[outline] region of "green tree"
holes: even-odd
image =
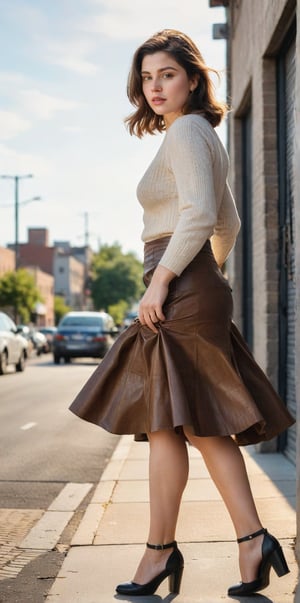
[[[55,296],[54,301],[55,324],[57,324],[64,315],[71,310],[71,308],[65,304],[64,300],[63,298],[59,296]]]
[[[132,252],[124,254],[119,244],[115,244],[111,246],[104,244],[94,258],[93,265],[92,296],[95,308],[107,310],[109,306],[113,306],[121,301],[125,301],[129,305],[139,300],[144,290],[144,286],[142,280],[143,269],[142,264]]]
[[[126,313],[128,309],[129,305],[125,300],[120,300],[118,303],[114,304],[108,306],[108,312],[113,318],[116,325],[121,325],[123,322]]]
[[[21,268],[16,271],[8,272],[3,275],[0,279],[0,307],[11,308],[13,309],[15,321],[18,322],[18,320],[25,323],[29,322],[31,313],[33,311],[35,303],[43,300],[35,284],[34,279],[30,272],[23,268]]]

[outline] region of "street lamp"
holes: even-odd
[[[33,174],[27,174],[25,175],[0,175],[0,179],[9,179],[14,180],[15,184],[15,269],[17,270],[19,266],[19,180],[27,178],[33,178]],[[32,200],[38,200],[41,198],[36,197],[31,199],[30,199],[25,202],[26,203]]]
[[[27,205],[28,203],[36,201],[42,201],[42,197],[38,196],[33,196],[35,197],[32,197],[23,201],[19,202],[19,206]]]

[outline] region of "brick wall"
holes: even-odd
[[[0,247],[0,277],[7,272],[12,272],[15,268],[15,252],[11,250],[6,248]]]
[[[295,160],[294,164],[295,182],[296,216],[295,231],[296,253],[296,283],[298,316],[296,324],[296,351],[295,356],[297,360],[297,364],[299,367],[300,349],[300,319],[299,315],[300,301],[300,222],[299,215],[300,193],[300,103],[300,61],[298,61],[296,68],[296,139]],[[300,563],[300,423],[298,420],[297,431],[297,520],[297,531],[296,552],[299,565]],[[297,410],[297,416],[300,417],[300,372],[298,368],[296,371],[296,388]],[[300,57],[300,36],[298,34],[296,40],[296,54]],[[297,22],[297,27],[299,33],[300,30],[300,11],[298,7]],[[298,594],[296,594],[295,601],[300,600],[300,585],[298,588]]]
[[[278,290],[278,217],[277,212],[278,190],[276,139],[276,67],[275,52],[283,37],[294,2],[283,0],[250,0],[245,0],[241,2],[231,1],[231,62],[230,66],[232,115],[230,127],[231,177],[238,207],[241,208],[241,128],[240,123],[251,88],[253,125],[253,155],[252,159],[253,183],[252,217],[253,221],[253,283],[254,345],[253,349],[255,356],[274,384],[277,385],[277,367],[278,330],[277,326]],[[236,246],[232,278],[235,284],[234,295],[237,322],[241,324],[242,267],[241,260],[241,247],[238,241]]]
[[[54,247],[48,247],[40,246],[33,244],[26,243],[19,246],[19,258],[20,266],[25,267],[29,265],[34,266],[38,266],[40,269],[49,274],[53,274],[54,259],[56,251]]]
[[[279,281],[278,261],[279,251],[279,223],[278,208],[279,190],[277,154],[276,73],[276,57],[291,23],[293,15],[297,16],[298,32],[300,27],[300,7],[296,0],[231,0],[229,13],[230,25],[230,40],[229,80],[231,84],[231,102],[233,110],[230,116],[230,143],[231,179],[238,207],[241,208],[242,193],[241,180],[241,120],[249,99],[249,90],[251,90],[253,127],[253,184],[252,188],[253,238],[253,253],[254,341],[254,354],[276,387],[278,378],[278,358],[279,338],[278,321]],[[296,39],[296,108],[295,112],[296,126],[294,165],[295,235],[295,257],[297,308],[300,308],[300,216],[299,212],[300,194],[300,37],[299,32]],[[242,280],[241,241],[238,241],[228,267],[229,275],[234,284],[235,317],[238,323],[242,323]],[[300,562],[300,424],[298,420],[296,464],[297,468],[297,508],[298,512],[296,552]],[[300,416],[300,372],[297,368],[300,355],[300,317],[298,309],[295,325],[296,339],[294,354],[296,361],[296,386],[297,416]],[[300,585],[295,600],[300,602]],[[288,363],[283,370],[292,370]]]
[[[241,121],[251,101],[252,119],[252,176],[253,275],[253,351],[257,360],[268,375],[274,386],[278,387],[278,357],[279,337],[278,324],[279,278],[278,258],[279,246],[278,204],[279,190],[277,156],[276,73],[276,56],[289,27],[296,5],[295,0],[231,0],[229,15],[230,23],[230,45],[229,77],[231,84],[231,95],[230,134],[229,139],[231,166],[231,180],[238,208],[242,214],[242,182]],[[242,323],[242,242],[240,237],[228,265],[229,278],[234,284],[233,289],[236,321],[240,327]],[[263,446],[264,450],[276,446],[274,442]],[[299,254],[300,246],[298,243],[296,261],[299,267]],[[299,179],[299,167],[296,171],[296,178]],[[294,197],[299,201],[299,195]]]
[[[49,245],[49,233],[48,229],[44,228],[29,228],[28,231],[28,244],[46,247],[50,246]]]

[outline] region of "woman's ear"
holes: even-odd
[[[199,82],[199,76],[198,74],[191,78],[190,81],[190,90],[191,94],[197,87]]]

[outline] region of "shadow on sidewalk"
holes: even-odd
[[[284,497],[293,510],[296,511],[296,467],[283,453],[277,452],[257,452],[254,445],[247,447],[250,456],[275,485],[279,491]]]
[[[173,601],[176,603],[175,600],[178,595],[174,594],[170,594],[164,598],[158,595],[138,596],[127,596],[115,595],[114,599],[121,601],[129,603],[170,603]],[[260,594],[256,594],[248,597],[230,597],[226,600],[231,600],[232,602],[249,603],[277,603],[272,599]],[[214,603],[212,600],[210,603]]]
[[[170,594],[165,597],[163,597],[153,594],[155,595],[139,596],[131,596],[133,597],[127,596],[115,595],[115,599],[120,601],[131,603],[171,603],[179,595],[175,594]],[[270,600],[266,600],[266,603],[269,603]]]
[[[231,602],[237,601],[235,602],[248,603],[278,603],[271,599],[263,595],[259,594],[255,594],[247,597],[228,597],[233,601]]]

